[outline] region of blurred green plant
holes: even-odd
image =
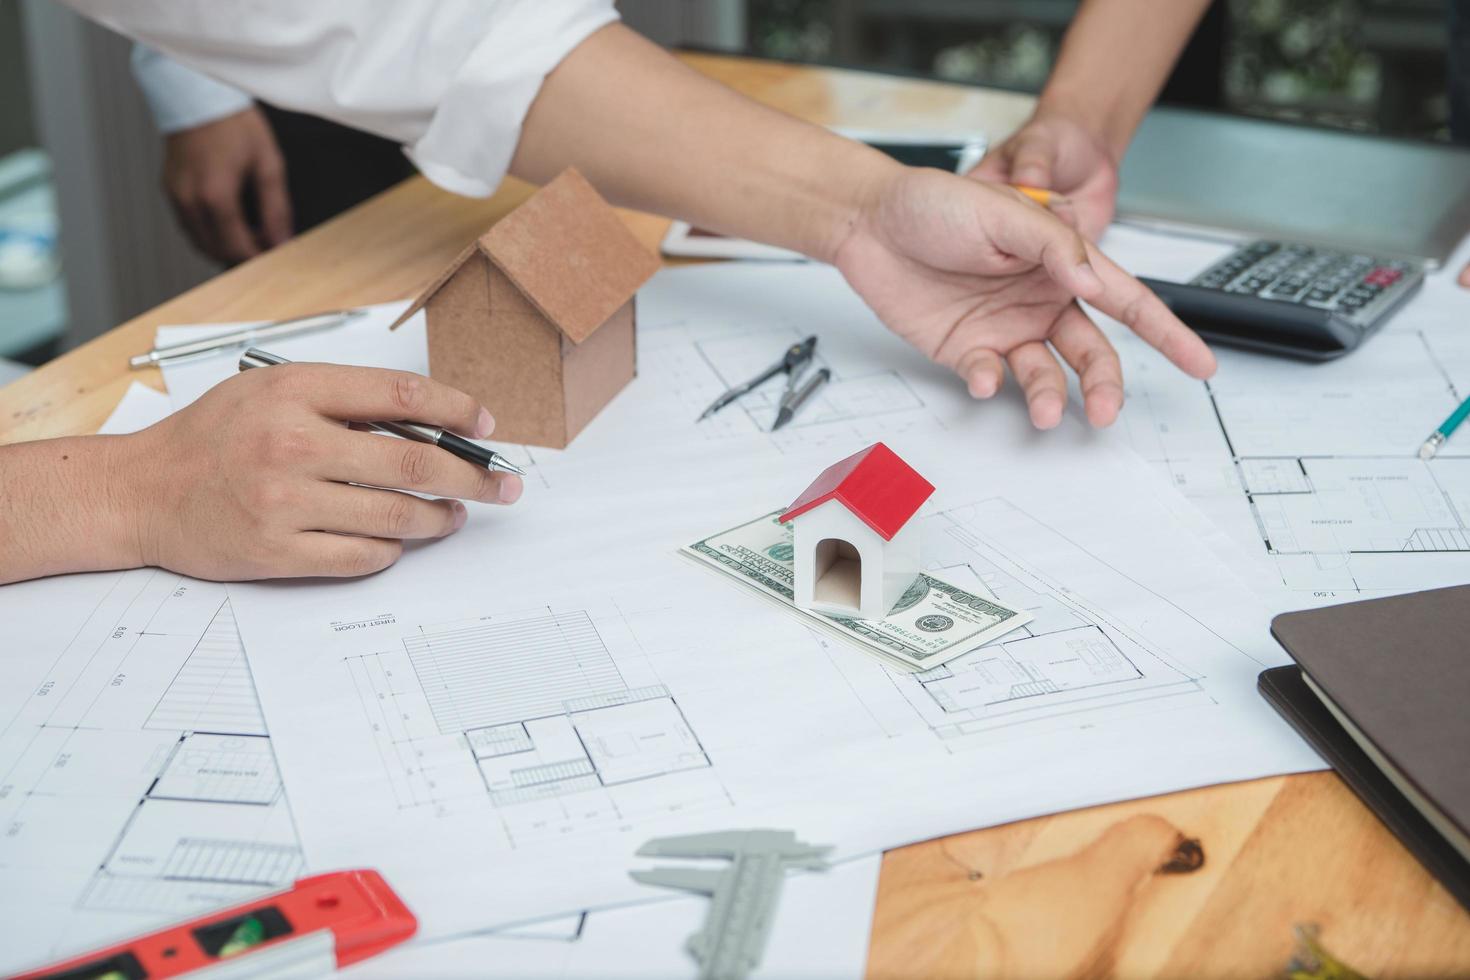
[[[753,0],[748,4],[749,35],[754,53],[767,57],[798,61],[824,61],[831,57],[833,44],[832,15],[826,0]]]
[[[996,34],[940,50],[934,58],[934,73],[940,78],[1015,89],[1038,91],[1044,83],[1054,61],[1059,38],[1044,29],[1032,26],[1013,25]]]
[[[1378,54],[1365,45],[1362,28],[1363,0],[1233,0],[1225,79],[1226,96],[1234,107],[1268,114],[1303,117],[1328,116],[1339,125],[1370,126],[1383,86],[1383,67]]]

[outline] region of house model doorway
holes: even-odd
[[[877,443],[826,469],[778,519],[793,526],[795,605],[832,616],[866,619],[880,619],[897,603],[920,570],[920,532],[911,519],[935,488],[884,444]]]

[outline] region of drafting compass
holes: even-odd
[[[779,404],[778,414],[771,431],[775,431],[789,422],[800,408],[830,377],[830,371],[824,368],[813,374],[804,385],[798,385],[812,362],[818,338],[812,335],[787,348],[782,357],[767,369],[744,383],[730,387],[707,407],[696,421],[703,421],[779,374],[787,375],[786,387]]]
[[[769,935],[787,868],[825,869],[829,866],[825,859],[832,847],[801,842],[792,831],[757,829],[728,831],[659,838],[646,842],[636,853],[643,856],[730,860],[729,867],[718,869],[664,866],[630,873],[639,882],[706,894],[712,898],[702,927],[688,938],[686,947],[700,965],[700,980],[738,980],[747,976],[759,963]]]

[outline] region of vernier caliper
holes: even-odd
[[[726,869],[705,869],[662,866],[644,871],[631,871],[631,877],[642,883],[691,891],[712,896],[702,928],[690,936],[685,946],[700,965],[700,980],[738,980],[748,975],[760,962],[771,928],[787,868],[827,869],[825,858],[832,846],[815,846],[799,841],[791,830],[751,829],[651,839],[637,851],[638,856],[700,859],[723,858],[732,862]]]

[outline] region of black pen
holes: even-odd
[[[500,454],[438,427],[410,422],[377,421],[363,423],[375,429],[411,440],[435,445],[461,459],[494,472],[505,472],[523,476],[525,472]],[[291,363],[287,360],[256,348],[250,348],[239,358],[239,370]]]

